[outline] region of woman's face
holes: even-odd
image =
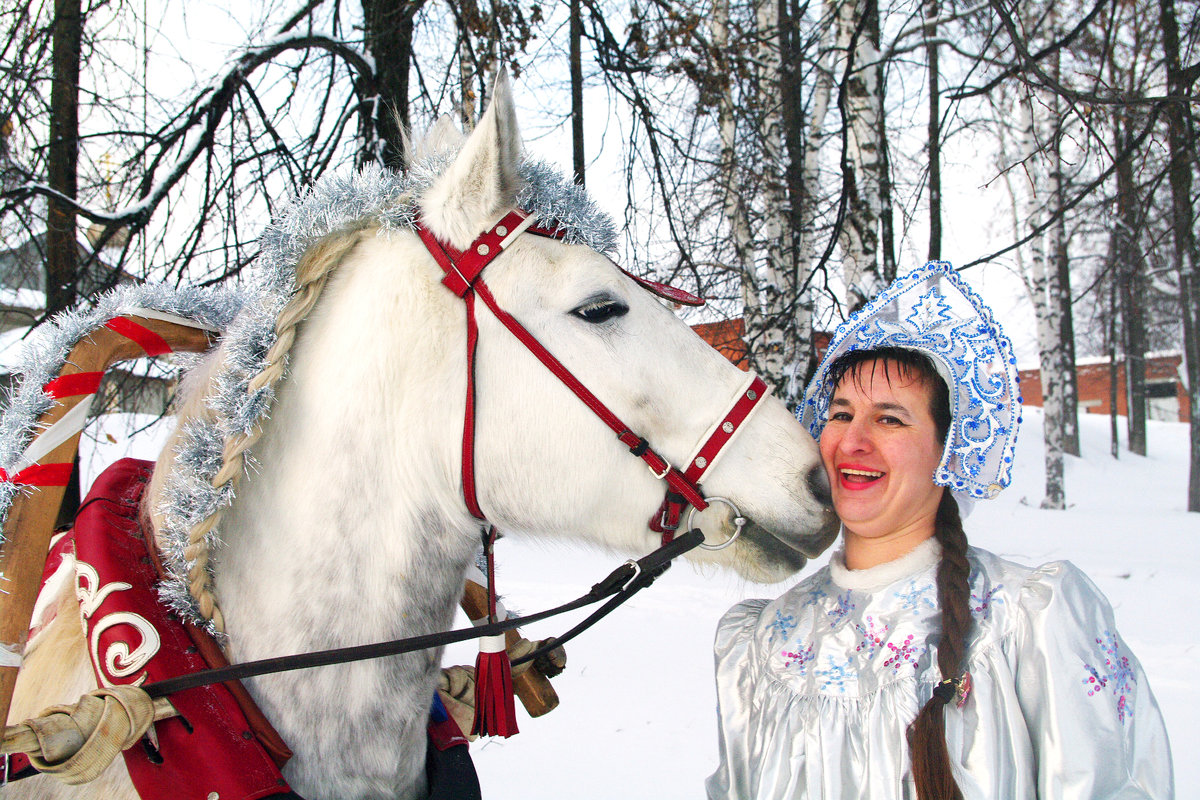
[[[931,480],[944,449],[931,413],[932,388],[925,378],[905,372],[895,362],[866,362],[845,375],[831,398],[828,421],[819,443],[825,469],[830,479],[834,506],[846,529],[847,566],[863,569],[863,564],[852,564],[851,551],[864,545],[883,556],[877,563],[899,556],[933,534],[936,514],[943,490]]]

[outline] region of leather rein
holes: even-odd
[[[476,497],[474,457],[475,416],[475,356],[478,334],[474,301],[477,296],[509,331],[616,434],[616,438],[634,455],[642,459],[655,477],[667,483],[664,501],[649,523],[650,529],[661,533],[663,546],[671,541],[686,505],[702,512],[709,504],[699,487],[702,477],[766,394],[766,383],[752,374],[727,414],[712,427],[682,471],[668,462],[603,403],[516,319],[500,307],[482,277],[482,271],[524,232],[559,240],[565,235],[563,231],[533,226],[534,218],[523,210],[514,209],[477,237],[463,252],[438,239],[418,218],[416,233],[445,274],[442,283],[465,302],[467,334],[467,383],[462,452],[463,497],[469,512],[482,522],[487,522]],[[705,301],[683,291],[625,273],[640,285],[660,297],[691,305],[700,305]],[[700,545],[709,549],[728,546],[732,540],[716,545]]]
[[[731,544],[738,534],[717,545],[705,545],[703,532],[694,528],[675,539],[682,509],[689,504],[699,511],[718,500],[737,510],[727,499],[702,496],[698,482],[766,394],[763,379],[752,375],[725,416],[711,428],[682,472],[669,463],[628,427],[512,316],[500,308],[481,276],[482,270],[523,232],[558,239],[564,238],[560,231],[532,226],[532,216],[515,209],[478,237],[465,252],[441,242],[418,221],[416,231],[445,274],[442,282],[467,304],[467,391],[463,438],[463,494],[468,510],[489,529],[475,494],[474,465],[475,394],[474,389],[475,348],[479,337],[473,305],[478,296],[497,318],[616,434],[619,441],[644,461],[657,478],[668,482],[664,502],[650,523],[650,528],[662,533],[662,546],[646,556],[624,563],[582,597],[558,607],[524,617],[496,619],[494,586],[489,586],[490,615],[487,623],[469,628],[367,645],[252,661],[184,675],[144,686],[152,698],[211,683],[400,654],[460,641],[500,636],[506,631],[608,599],[604,604],[572,629],[512,663],[516,665],[535,659],[578,635],[658,578],[675,558],[696,547],[718,550]],[[626,274],[657,296],[697,306],[704,301],[684,291]],[[491,550],[485,534],[485,548]]]

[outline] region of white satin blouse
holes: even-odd
[[[777,599],[745,601],[731,608],[719,625],[715,643],[721,766],[707,781],[708,797],[765,800],[796,798],[915,798],[905,731],[940,679],[936,664],[937,621],[935,576],[940,547],[931,539],[901,559],[869,570],[850,571],[837,553],[830,564]],[[944,715],[954,777],[967,800],[1035,798],[1173,798],[1172,770],[1166,730],[1143,670],[1116,631],[1110,605],[1090,580],[1067,561],[1026,568],[974,547],[970,550],[973,627],[967,660],[973,686],[961,709],[949,704]]]

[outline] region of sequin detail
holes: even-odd
[[[786,640],[790,635],[796,626],[796,618],[792,615],[785,615],[780,611],[776,609],[775,618],[768,627],[771,632],[769,642],[773,644],[777,637]]]
[[[835,606],[826,612],[830,622],[831,629],[836,630],[847,618],[856,607],[855,603],[851,601],[851,592],[848,591],[837,597]]]
[[[925,647],[913,644],[914,635],[910,633],[900,645],[889,642],[885,645],[892,653],[891,657],[884,661],[884,667],[890,667],[896,673],[907,664],[912,666],[914,670],[918,668],[918,660],[925,651]]]
[[[986,620],[990,619],[991,609],[992,603],[1003,604],[1004,602],[1003,598],[997,597],[993,598],[997,591],[1003,588],[1003,584],[999,584],[980,594],[971,593],[971,613],[979,619]]]
[[[1133,702],[1132,695],[1136,687],[1136,675],[1127,656],[1120,653],[1121,645],[1115,634],[1106,630],[1101,637],[1094,639],[1104,659],[1102,668],[1084,663],[1084,668],[1090,675],[1082,681],[1088,688],[1088,696],[1098,695],[1112,683],[1111,692],[1117,699],[1117,713],[1119,722],[1124,723],[1133,710]]]
[[[855,651],[866,654],[864,655],[869,661],[881,649],[891,627],[885,624],[877,626],[873,617],[869,615],[866,618],[866,625],[855,623],[854,628],[860,635],[860,639]]]
[[[808,666],[815,658],[812,645],[805,646],[802,640],[797,640],[795,652],[786,650],[782,651],[781,655],[786,659],[784,663],[784,668],[793,670],[802,676],[806,675]]]
[[[823,691],[835,690],[839,693],[845,693],[847,683],[857,683],[857,673],[851,668],[852,664],[850,658],[841,663],[830,656],[826,656],[828,668],[815,670],[814,675],[822,680],[820,688]]]
[[[806,608],[818,605],[821,601],[830,596],[828,592],[823,588],[814,588],[808,595],[801,607]]]
[[[900,601],[905,611],[909,611],[916,615],[921,614],[923,609],[937,609],[937,604],[932,595],[935,590],[933,583],[928,583],[918,586],[917,581],[909,579],[906,589],[894,591],[893,596]]]

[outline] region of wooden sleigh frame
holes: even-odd
[[[7,720],[46,559],[66,487],[65,479],[22,480],[23,471],[6,478],[22,485],[4,521],[0,555],[0,717]],[[171,352],[205,352],[216,344],[217,333],[189,321],[149,311],[154,316],[120,315],[82,338],[72,349],[53,384],[74,375],[103,373],[119,362]],[[513,675],[514,690],[531,717],[543,715],[558,705],[558,697],[548,679],[534,664],[528,669]],[[94,393],[94,388],[77,393],[51,392],[55,403],[37,420],[35,442]],[[82,425],[80,420],[78,429],[34,461],[37,469],[57,466],[60,473],[72,464],[78,451]],[[473,621],[487,615],[487,594],[484,588],[468,580],[461,607]],[[510,649],[521,639],[517,631],[509,630],[506,641]]]

